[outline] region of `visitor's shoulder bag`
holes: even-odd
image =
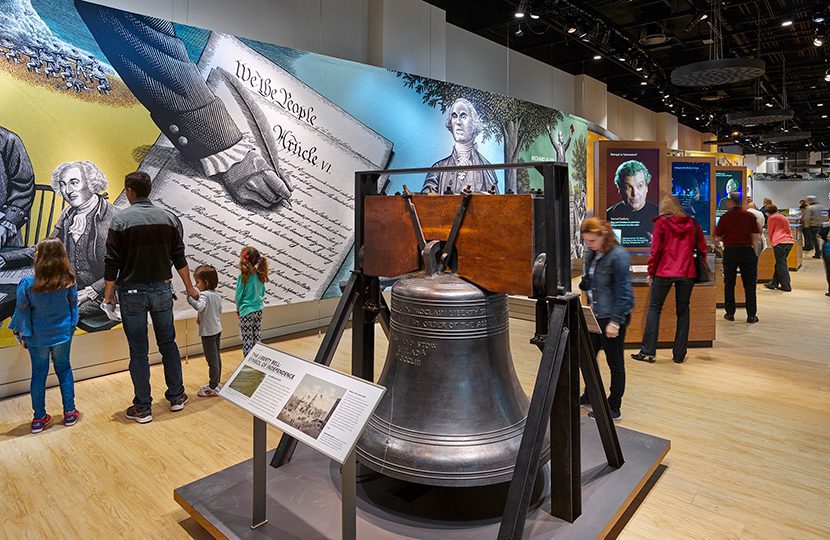
[[[695,239],[693,251],[693,255],[695,262],[696,275],[694,281],[696,283],[707,283],[713,281],[712,273],[707,263],[705,254],[703,254],[697,249],[702,238],[702,231],[699,225],[695,222],[694,226],[695,230]]]

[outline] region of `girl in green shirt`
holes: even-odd
[[[263,301],[265,294],[265,285],[268,281],[268,262],[255,247],[247,246],[241,250],[239,267],[240,271],[236,286],[235,301],[240,322],[240,328],[243,347],[243,355],[246,356],[253,347],[260,339],[262,317]]]

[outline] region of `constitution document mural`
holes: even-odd
[[[0,218],[0,317],[0,346],[14,343],[5,326],[14,308],[16,282],[30,271],[34,244],[45,236],[57,236],[69,244],[84,302],[81,328],[86,331],[105,330],[114,324],[99,312],[103,249],[108,221],[129,203],[122,192],[124,174],[140,168],[153,178],[152,201],[181,218],[191,266],[210,263],[218,269],[224,310],[232,310],[239,249],[251,244],[270,260],[272,272],[265,305],[288,304],[334,296],[353,265],[354,173],[358,170],[550,160],[566,161],[571,168],[572,220],[575,226],[585,214],[586,124],[582,119],[543,106],[476,89],[264,43],[75,0],[0,0],[0,124],[10,140],[2,157],[9,199]],[[406,184],[414,191],[456,192],[464,188],[503,193],[541,188],[541,178],[534,170],[486,173],[383,178],[380,188],[392,194]],[[196,316],[180,294],[174,310],[179,318]],[[582,256],[577,226],[571,255]]]

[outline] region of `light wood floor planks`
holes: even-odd
[[[740,309],[733,324],[719,318],[715,348],[691,350],[687,364],[675,365],[664,350],[653,365],[627,361],[628,379],[621,425],[671,439],[672,449],[664,463],[668,467],[624,530],[621,538],[786,538],[830,538],[830,319],[830,298],[826,297],[822,262],[807,258],[801,271],[793,274],[795,292],[787,294],[758,287],[760,324],[747,325]],[[192,358],[183,366],[190,403],[181,413],[171,413],[164,402],[157,402],[152,423],[140,426],[123,418],[131,397],[130,377],[126,372],[77,383],[77,402],[83,416],[76,427],[53,426],[40,435],[29,434],[30,406],[28,395],[0,401],[0,538],[203,538],[208,537],[172,499],[172,489],[250,457],[250,417],[220,399],[197,399],[196,390],[207,379],[207,368],[201,358]],[[518,372],[527,389],[531,387],[538,354],[527,342],[534,328],[530,322],[512,321],[512,349]],[[310,359],[322,338],[317,334],[279,342],[280,349]],[[335,367],[345,368],[349,361],[348,333],[336,356]],[[160,366],[152,367],[154,396],[163,396],[163,375]],[[241,358],[239,350],[223,353],[226,377]],[[61,410],[58,389],[48,390],[49,410]],[[385,357],[385,341],[378,329],[377,357]],[[269,431],[269,447],[277,444],[278,431]]]

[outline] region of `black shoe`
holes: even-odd
[[[610,410],[611,414],[611,417],[614,422],[616,422],[620,421],[622,417],[621,415],[621,411],[612,409]],[[596,416],[594,412],[593,411],[588,413],[588,417],[595,420]]]
[[[579,401],[580,407],[582,407],[588,409],[592,409],[592,406],[590,400],[587,395],[581,395]]]
[[[778,289],[784,292],[790,292],[793,290],[790,288],[784,288],[779,286]]]
[[[141,424],[147,423],[152,421],[153,419],[150,409],[144,410],[139,410],[134,406],[130,406],[125,413],[126,418],[133,420]]]
[[[749,323],[751,324],[759,322],[759,318],[757,316],[747,317],[747,323]]]
[[[185,405],[188,401],[188,397],[186,394],[182,394],[180,397],[172,401],[171,402],[171,412],[177,412],[183,410]]]
[[[775,290],[777,287],[768,282],[763,284],[764,287],[771,290]]]
[[[638,353],[629,355],[632,359],[649,363],[655,363],[656,359],[655,356],[650,355],[646,355],[642,353],[638,352]]]
[[[821,256],[817,256],[815,255],[811,258],[818,259],[822,258]]]
[[[734,315],[730,314],[724,314],[724,319],[728,320],[729,321],[733,321],[735,320]]]
[[[686,362],[685,361],[685,357],[683,358],[673,358],[673,362],[678,364]]]

